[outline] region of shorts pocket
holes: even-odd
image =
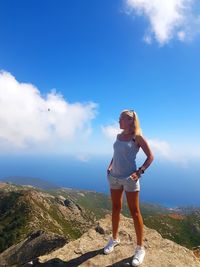
[[[110,174],[108,174],[107,177],[108,181],[112,184],[116,184],[116,180],[118,180]]]
[[[127,180],[131,182],[136,183],[140,180],[138,179],[139,180],[134,180],[130,175]]]

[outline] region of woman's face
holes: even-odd
[[[125,113],[122,113],[119,118],[119,123],[120,129],[129,130],[134,128],[134,122],[133,118],[132,118]]]

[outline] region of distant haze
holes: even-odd
[[[9,160],[5,157],[0,158],[1,179],[9,176],[34,177],[43,179],[59,186],[80,189],[92,190],[109,194],[109,189],[106,174],[106,169],[110,159],[108,156],[94,157],[86,162],[82,162],[79,160],[65,156],[45,156],[41,157],[31,156],[22,156],[14,157],[9,156]],[[141,201],[151,202],[173,207],[180,205],[200,205],[199,182],[199,168],[196,162],[191,163],[190,168],[182,168],[173,164],[156,163],[152,164],[140,180],[141,186]]]

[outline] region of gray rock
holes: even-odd
[[[136,244],[136,236],[132,219],[126,217],[121,214],[120,217],[119,236],[121,240],[120,245],[116,247],[112,253],[108,255],[103,255],[103,248],[106,244],[110,236],[112,226],[111,221],[111,215],[109,214],[99,221],[98,227],[95,226],[85,233],[78,239],[70,242],[61,248],[44,256],[39,256],[39,262],[36,266],[61,266],[74,267],[78,266],[89,267],[105,267],[112,266],[114,267],[131,266],[131,262]],[[144,246],[146,250],[146,255],[142,267],[151,267],[149,266],[158,267],[200,267],[200,262],[191,250],[181,246],[170,240],[164,238],[156,231],[144,226]],[[104,229],[104,234],[102,230],[98,231],[100,229]]]
[[[65,244],[66,244],[67,240],[65,237],[52,233],[48,233],[38,230],[40,231],[35,231],[29,234],[26,239],[17,244],[10,247],[6,250],[0,254],[0,267],[2,267],[21,266],[25,264],[30,264],[26,266],[31,266],[30,262],[39,256],[51,252],[51,251],[61,247]]]

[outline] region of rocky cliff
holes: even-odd
[[[111,233],[111,215],[107,214],[105,218],[101,219],[97,225],[84,234],[78,239],[67,244],[61,248],[47,255],[39,257],[40,265],[47,266],[66,266],[70,267],[79,266],[92,266],[96,267],[113,266],[128,266],[130,265],[136,243],[136,238],[132,219],[125,217],[121,214],[119,236],[121,240],[121,245],[117,246],[113,252],[108,255],[104,255],[102,249],[106,243]],[[144,238],[144,245],[146,249],[146,256],[142,267],[148,267],[152,266],[155,267],[200,267],[200,261],[195,256],[192,251],[173,242],[167,239],[162,238],[160,234],[156,231],[145,227],[144,230],[145,237]]]
[[[132,219],[126,217],[121,214],[119,236],[121,240],[121,244],[115,248],[115,249],[110,255],[103,255],[103,248],[111,234],[111,215],[109,214],[97,222],[96,226],[92,228],[81,236],[78,240],[72,241],[60,248],[49,254],[41,256],[35,261],[32,266],[65,266],[69,267],[82,266],[88,267],[129,266],[131,265],[131,260],[134,253],[134,248],[136,244],[136,237]],[[192,251],[169,240],[162,238],[160,234],[157,231],[144,227],[144,245],[146,249],[146,256],[142,266],[147,267],[153,266],[154,267],[200,267],[200,262]]]

